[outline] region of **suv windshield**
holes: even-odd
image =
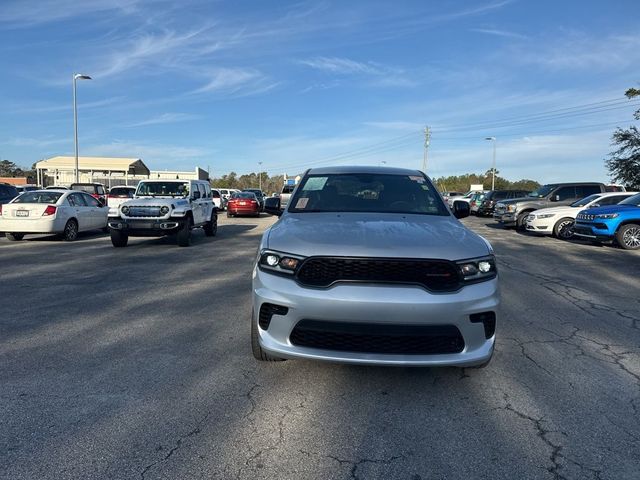
[[[407,175],[355,173],[351,174],[308,175],[298,188],[288,211],[297,213],[318,212],[361,212],[422,214],[448,216],[450,214],[437,191],[423,175]]]
[[[636,194],[626,199],[618,204],[619,205],[623,205],[640,206],[640,194]]]
[[[555,185],[545,185],[539,188],[540,189],[535,190],[527,195],[529,197],[539,198],[543,198],[545,197],[553,191],[557,186]]]
[[[181,197],[188,196],[188,183],[184,182],[141,182],[138,187],[136,194],[138,196],[179,196]]]
[[[577,201],[570,205],[572,207],[583,207],[595,200],[601,197],[601,195],[599,194],[594,194],[586,197],[582,199]]]

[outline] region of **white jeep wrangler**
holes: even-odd
[[[134,198],[109,211],[108,225],[113,247],[123,247],[127,245],[129,236],[152,237],[157,236],[176,235],[178,246],[190,246],[191,229],[201,227],[207,236],[215,236],[217,229],[217,210],[213,203],[210,185],[207,181],[197,180],[168,180],[144,180],[139,183]]]

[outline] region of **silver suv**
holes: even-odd
[[[337,167],[312,169],[306,172],[285,210],[280,210],[279,198],[267,198],[265,210],[281,218],[263,234],[253,273],[253,313],[251,321],[251,337],[254,356],[260,360],[303,358],[361,364],[440,366],[482,366],[488,363],[493,354],[499,301],[498,280],[493,250],[486,240],[464,227],[457,219],[469,215],[469,203],[457,201],[451,211],[427,177],[421,171],[380,167]]]
[[[175,236],[178,245],[184,247],[190,245],[192,229],[201,227],[207,236],[215,236],[217,231],[217,210],[213,202],[211,189],[208,181],[192,180],[144,180],[139,183],[133,199],[125,202],[114,208],[109,209],[108,226],[113,247],[125,247],[130,236],[152,237],[157,236]]]

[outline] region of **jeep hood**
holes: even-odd
[[[179,197],[157,197],[140,197],[129,200],[120,205],[122,206],[125,205],[130,206],[134,205],[139,206],[163,206],[165,205],[171,207],[172,204],[175,208],[179,205],[183,206],[189,204],[189,200],[185,198]]]
[[[615,213],[630,212],[636,212],[640,213],[640,207],[632,205],[610,205],[612,206],[595,207],[597,208],[584,209],[584,211],[590,215],[609,214]]]
[[[305,256],[319,256],[323,255],[338,256],[412,258],[432,258],[452,260],[459,260],[486,255],[490,253],[488,245],[484,239],[466,228],[452,216],[439,216],[408,214],[360,213],[309,213],[295,214],[285,213],[278,222],[268,229],[265,247],[275,250]]]

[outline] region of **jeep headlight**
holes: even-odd
[[[122,214],[127,215],[129,215],[128,214],[130,210],[129,206],[124,205],[124,206],[121,207],[121,210]]]
[[[550,213],[552,214],[537,214],[536,213],[535,218],[539,219],[543,219],[550,218],[556,215],[554,214]]]
[[[301,264],[305,257],[303,257],[292,255],[286,253],[268,250],[263,250],[260,255],[259,261],[258,262],[259,268],[276,273],[281,273],[291,275],[295,274],[296,270]]]
[[[494,255],[489,256],[465,260],[457,262],[459,268],[462,275],[463,280],[465,284],[474,283],[489,280],[496,277],[497,273],[497,269]]]
[[[595,215],[595,218],[598,219],[613,219],[618,217],[619,215],[619,213],[611,213],[609,214],[601,214]]]
[[[163,215],[167,215],[165,214],[169,213],[170,209],[169,207],[165,205],[160,208],[160,214]]]

